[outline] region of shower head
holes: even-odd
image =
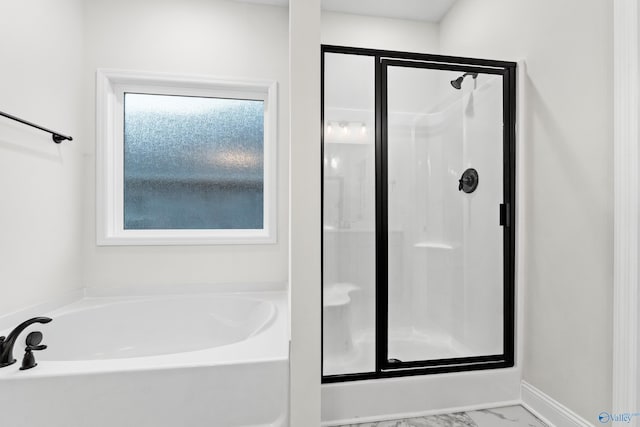
[[[464,78],[468,75],[473,76],[471,77],[475,80],[477,78],[478,74],[479,73],[467,72],[461,76],[454,80],[450,82],[452,86],[456,89],[461,89]]]
[[[454,80],[453,80],[450,82],[452,86],[456,89],[461,89],[463,80],[465,78],[462,76]]]

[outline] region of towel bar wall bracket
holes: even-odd
[[[35,124],[33,123],[1,111],[0,112],[0,116],[3,116],[7,118],[40,130],[51,134],[53,140],[56,144],[60,144],[64,140],[72,141],[74,139],[70,136],[67,136]]]

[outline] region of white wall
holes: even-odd
[[[289,264],[291,327],[290,362],[290,425],[316,427],[320,422],[321,334],[320,316],[321,268],[320,258],[321,234],[320,130],[318,124],[320,113],[320,0],[291,0],[289,14],[290,18],[289,63],[291,79],[290,142],[290,249]]]
[[[595,424],[597,413],[611,406],[612,260],[613,225],[612,220],[612,6],[609,0],[585,1],[574,0],[562,1],[459,0],[441,24],[441,50],[443,54],[526,61],[524,104],[526,108],[523,141],[526,188],[524,205],[517,207],[526,211],[524,263],[526,268],[524,379]]]
[[[80,78],[82,46],[82,2],[78,0],[41,0],[15,1],[1,0],[0,5],[0,55],[1,61],[0,110],[75,137],[73,141],[55,145],[50,135],[0,117],[0,186],[1,192],[0,231],[0,315],[41,302],[81,287],[80,279],[82,215],[81,211],[83,159],[80,149],[85,142],[80,135]]]
[[[341,45],[355,47],[426,53],[438,53],[438,25],[418,21],[364,16],[334,12],[322,11],[322,44]]]
[[[288,10],[284,8],[214,0],[155,0],[151,8],[146,0],[86,0],[85,23],[85,61],[83,80],[86,86],[84,101],[86,129],[85,134],[94,149],[95,74],[96,68],[115,68],[161,72],[204,74],[213,76],[278,80],[279,85],[278,198],[278,243],[274,245],[173,246],[159,247],[97,247],[95,243],[95,184],[93,151],[88,164],[86,199],[87,235],[84,243],[85,261],[84,280],[87,287],[153,286],[157,285],[252,282],[278,282],[287,280],[288,215]]]

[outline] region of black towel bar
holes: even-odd
[[[74,139],[70,136],[66,136],[59,133],[46,128],[40,126],[30,122],[0,111],[0,115],[10,119],[35,128],[51,134],[53,141],[57,144],[61,143],[63,140],[67,140],[71,141]]]

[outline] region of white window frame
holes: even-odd
[[[96,138],[96,220],[98,245],[201,245],[234,244],[272,244],[277,242],[276,226],[277,188],[277,82],[262,80],[243,80],[195,75],[178,75],[136,71],[99,69],[97,73]],[[125,93],[137,93],[243,99],[264,101],[264,142],[263,229],[194,229],[136,230],[124,229],[123,167],[124,139],[123,129]]]

